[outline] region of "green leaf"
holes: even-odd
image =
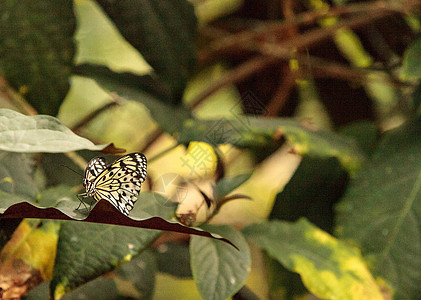
[[[241,185],[245,182],[251,177],[252,173],[248,173],[246,174],[242,174],[232,177],[227,177],[223,178],[216,183],[213,193],[214,193],[214,199],[221,199],[230,193]]]
[[[190,266],[190,258],[189,247],[188,243],[169,242],[164,244],[161,244],[157,247],[155,255],[157,257],[158,271],[169,274],[176,277],[183,278],[192,278],[192,274]]]
[[[154,231],[150,230],[108,225],[70,222],[65,222],[61,227],[58,246],[58,251],[55,264],[54,275],[51,286],[51,292],[55,298],[59,298],[64,294],[84,283],[105,273],[114,269],[123,262],[131,260],[133,256],[138,254],[150,245],[159,235],[161,231]],[[149,193],[147,197],[142,197],[142,201],[138,202],[133,211],[138,214],[148,214],[168,218],[172,215],[173,208],[170,204],[166,204],[162,196]],[[47,202],[51,199],[55,198],[54,194],[65,194],[64,186],[44,192],[41,202]]]
[[[228,143],[241,148],[252,148],[268,146],[273,144],[273,141],[279,139],[283,134],[298,154],[314,157],[336,157],[349,172],[354,173],[361,165],[365,158],[364,154],[360,150],[354,140],[334,133],[320,130],[311,129],[294,120],[277,118],[264,118],[240,117],[236,119],[226,119],[200,120],[190,119],[185,121],[178,140],[182,144],[186,144],[192,141],[200,141],[215,145]]]
[[[112,272],[104,275],[84,285],[63,297],[62,300],[81,299],[100,299],[104,300],[125,299],[152,299],[155,285],[156,265],[154,257],[150,251],[144,251],[137,257],[119,267]]]
[[[25,294],[31,287],[51,278],[56,250],[57,245],[58,233],[60,226],[59,222],[53,221],[29,220],[23,220],[16,229],[11,239],[1,251],[0,262],[0,273],[1,293],[2,299],[16,299]]]
[[[83,149],[94,150],[98,151],[106,148],[106,145],[95,145],[90,141],[75,134],[71,130],[66,127],[57,119],[53,117],[45,115],[27,116],[12,110],[6,109],[0,109],[0,150],[29,153],[44,152],[54,153],[75,151]]]
[[[364,255],[371,261],[374,275],[384,277],[395,290],[395,299],[415,299],[421,292],[421,242],[419,238],[421,229],[421,164],[421,141],[420,137],[421,123],[421,117],[417,118],[398,128],[385,134],[373,158],[359,174],[351,181],[348,189],[338,208],[337,231],[340,236],[360,245]]]
[[[99,299],[104,300],[127,299],[152,299],[155,284],[156,270],[156,265],[155,258],[150,251],[144,251],[138,256],[134,258],[129,262],[125,263],[113,271],[95,279],[83,285],[69,293],[63,296],[62,300],[83,299]],[[43,300],[48,299],[49,295],[48,291],[49,289],[48,284],[42,284],[33,289],[25,298],[27,300]]]
[[[167,94],[166,90],[159,85],[154,87],[154,86],[148,77],[132,75],[126,73],[120,74],[112,72],[105,68],[96,68],[92,66],[85,67],[78,73],[83,76],[88,76],[96,81],[104,90],[118,94],[119,96],[128,100],[133,100],[142,103],[149,111],[152,117],[161,127],[165,132],[172,133],[180,130],[185,119],[191,118],[191,112],[182,105],[175,105],[167,103],[169,99],[156,97],[163,97]]]
[[[76,186],[81,185],[83,178],[83,174],[81,170],[76,173],[72,170],[80,170],[80,166],[76,165],[75,162],[63,153],[43,153],[42,158],[41,165],[37,167],[42,171],[46,180],[46,185],[50,187],[59,185]],[[88,161],[95,156],[99,156],[94,152],[87,150],[86,151],[82,150],[77,153],[87,161]]]
[[[305,286],[317,297],[325,299],[371,299],[384,299],[372,276],[368,270],[358,250],[350,247],[321,230],[302,218],[296,223],[292,224],[287,222],[273,221],[257,224],[251,224],[242,231],[251,241],[259,246],[290,270],[299,273]]]
[[[331,232],[333,228],[334,217],[333,208],[344,192],[348,181],[348,175],[336,159],[332,158],[314,158],[304,157],[291,179],[284,188],[277,196],[269,217],[271,219],[280,219],[286,221],[297,221],[299,218],[304,217],[317,226],[326,231]]]
[[[61,104],[69,89],[69,81],[74,53],[73,35],[75,30],[75,17],[73,11],[73,1],[69,0],[60,1],[42,0],[36,2],[29,0],[6,0],[0,2],[0,66],[6,78],[14,88],[20,91],[26,98],[40,113],[56,115]]]
[[[417,86],[415,90],[412,95],[412,101],[414,108],[415,111],[417,111],[421,105],[421,81],[420,81]]]
[[[268,293],[270,299],[289,299],[287,300],[306,298],[303,296],[308,295],[309,291],[305,287],[303,283],[299,274],[288,270],[280,263],[275,259],[263,252],[263,263],[265,267],[266,272],[265,273],[268,284],[269,291]]]
[[[379,136],[379,130],[377,126],[373,122],[365,121],[358,121],[344,127],[340,129],[340,133],[348,137],[353,138],[360,147],[360,148],[368,157],[373,154],[377,145],[378,140]]]
[[[401,74],[404,79],[417,79],[421,78],[421,38],[417,38],[419,39],[414,40],[410,46],[406,50],[404,56],[403,65],[403,69]]]
[[[159,236],[160,232],[150,230],[100,224],[94,224],[78,222],[66,222],[62,224],[60,231],[53,277],[50,288],[50,292],[54,299],[59,299],[65,294],[77,287],[107,272],[113,270],[125,261],[130,261],[134,255],[138,254],[145,249]]]
[[[102,0],[98,0],[97,2],[114,22],[124,37],[143,55],[146,60],[154,69],[158,76],[164,80],[170,87],[174,95],[173,100],[178,101],[172,103],[180,103],[182,93],[184,89],[188,78],[195,64],[195,38],[197,27],[197,23],[193,5],[186,0],[158,1],[149,0],[143,1],[136,1],[128,0],[113,2]]]
[[[33,177],[33,169],[34,161],[31,155],[23,153],[13,153],[0,151],[0,188],[1,194],[0,199],[8,203],[14,203],[14,201],[24,201],[28,199],[27,197],[36,197],[38,190]],[[0,206],[0,212],[2,207]]]
[[[24,299],[27,300],[40,300],[49,299],[49,285],[50,281],[45,281],[31,289],[27,295],[25,295]]]
[[[151,95],[158,100],[164,102],[168,102],[171,98],[171,92],[158,78],[147,75],[137,75],[132,73],[122,72],[117,73],[104,66],[89,64],[84,64],[73,67],[73,73],[76,75],[93,78],[107,86],[107,83],[113,81],[126,86],[143,91],[143,92]],[[123,92],[123,89],[116,88],[117,91]]]
[[[192,236],[190,243],[191,266],[194,280],[203,299],[226,299],[234,295],[243,285],[250,271],[251,265],[251,260],[248,246],[242,234],[238,232],[229,226],[206,225],[201,227],[207,230],[214,232],[230,239],[238,246],[239,250],[219,242],[208,239],[204,239],[200,237]]]

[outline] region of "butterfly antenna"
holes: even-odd
[[[59,165],[63,167],[64,167],[72,171],[82,177],[83,177],[83,174],[80,173],[76,171],[68,166],[61,164]]]

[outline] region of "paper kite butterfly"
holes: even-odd
[[[141,184],[145,181],[147,172],[147,158],[141,153],[132,153],[121,157],[108,166],[104,157],[93,158],[88,164],[85,170],[85,176],[83,182],[86,192],[78,195],[84,198],[88,197],[92,197],[97,201],[104,199],[110,202],[121,212],[126,215],[130,213],[141,189]]]

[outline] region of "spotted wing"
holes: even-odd
[[[96,177],[95,182],[95,187],[96,191],[93,197],[98,201],[102,199],[105,199],[112,203],[117,209],[126,215],[131,211],[139,193],[141,188],[141,183],[145,182],[147,171],[147,161],[145,156],[140,153],[132,153],[122,157],[117,160]]]
[[[86,187],[86,182],[89,181],[94,181],[97,176],[101,173],[107,168],[106,161],[104,157],[98,157],[91,160],[90,160],[85,170],[84,184]]]

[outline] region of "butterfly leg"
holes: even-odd
[[[89,208],[89,213],[92,209],[93,203],[94,203],[96,202],[91,202]]]
[[[77,208],[76,209],[76,210],[80,210],[79,209],[82,203],[84,205],[87,210],[89,209],[87,208],[86,204],[82,201],[81,196],[83,199],[85,194],[77,194],[77,198],[78,198],[80,202]],[[90,209],[89,210],[90,212]]]

